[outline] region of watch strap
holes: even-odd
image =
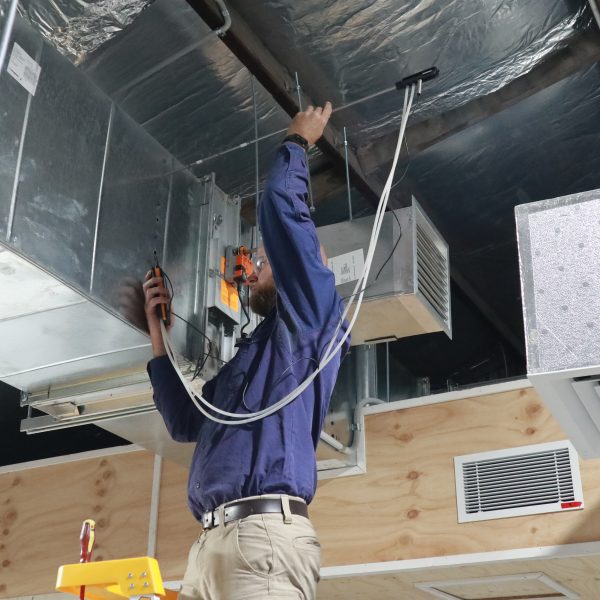
[[[309,143],[305,138],[300,135],[296,133],[292,133],[284,138],[284,142],[289,141],[301,146],[307,152],[309,148]]]

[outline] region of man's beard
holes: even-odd
[[[263,285],[260,289],[254,288],[251,290],[250,297],[250,307],[253,312],[261,317],[265,317],[272,311],[275,306],[276,298],[276,289],[274,283],[268,283]]]

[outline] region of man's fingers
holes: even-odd
[[[331,102],[327,101],[323,110],[322,115],[326,120],[329,120],[333,110]]]
[[[321,106],[319,106],[315,108],[315,113],[319,115],[322,113],[323,109]]]
[[[310,105],[306,108],[305,113],[307,114],[309,114],[315,111],[314,107],[311,105]]]
[[[154,309],[155,308],[161,304],[163,304],[168,303],[168,299],[159,297],[156,297],[149,300],[148,299],[147,306],[148,310]]]
[[[162,287],[164,286],[162,277],[149,277],[143,284],[143,289],[146,290],[152,287]]]

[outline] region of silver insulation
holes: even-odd
[[[318,100],[331,99],[339,106],[387,88],[406,76],[432,66],[439,67],[441,77],[426,86],[425,93],[415,109],[417,118],[426,118],[455,108],[474,98],[491,93],[527,72],[573,33],[587,7],[583,1],[574,12],[573,4],[562,0],[457,0],[442,2],[435,0],[410,0],[400,3],[394,0],[305,0],[301,2],[274,0],[250,4],[238,0],[235,4],[252,28],[277,56],[283,56],[290,71],[299,71],[304,88]],[[339,117],[352,127],[351,134],[360,136],[360,143],[386,132],[400,120],[402,104],[400,94],[392,93],[345,112]]]
[[[228,0],[227,5],[236,10],[291,75],[297,71],[303,89],[318,102],[331,99],[336,107],[387,88],[405,76],[433,65],[440,69],[440,77],[426,86],[425,93],[415,108],[414,119],[419,120],[457,108],[471,99],[491,93],[524,74],[573,34],[589,14],[587,3],[562,0],[455,0],[443,3],[436,0],[410,0],[400,3],[394,0],[274,0],[257,3],[238,0]],[[29,0],[22,3],[31,20],[56,47],[76,61],[85,60],[85,68],[94,81],[115,98],[119,104],[184,163],[189,163],[253,138],[253,105],[249,73],[183,0],[144,0],[83,2],[79,0]],[[402,95],[392,92],[339,113],[334,119],[339,129],[346,125],[352,146],[362,145],[394,129],[401,116]],[[222,183],[229,192],[251,193],[250,186],[240,181],[253,180],[254,151],[251,147],[209,167],[223,172],[234,165],[232,184]],[[260,135],[281,128],[288,119],[260,87],[258,116]],[[260,146],[266,159],[274,144]],[[120,32],[112,44],[103,44]]]
[[[77,64],[82,62],[99,47],[128,26],[153,0],[20,0],[20,11],[43,36],[64,55]]]

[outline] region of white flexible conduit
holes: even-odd
[[[218,6],[220,10],[224,20],[224,24],[218,29],[213,31],[220,37],[223,37],[231,26],[231,18],[230,13],[227,8],[223,0],[214,0]]]
[[[199,411],[207,418],[217,423],[228,425],[241,425],[253,422],[271,415],[290,403],[304,391],[340,350],[348,337],[357,319],[362,302],[376,246],[379,236],[392,185],[393,179],[400,153],[408,119],[414,98],[416,83],[405,89],[404,106],[398,139],[392,166],[378,204],[368,250],[364,265],[363,270],[322,359],[317,369],[302,382],[298,387],[276,403],[260,411],[243,415],[225,411],[213,405],[194,391],[179,369],[174,351],[164,324],[161,319],[161,330],[167,354],[179,378]],[[356,308],[346,331],[339,342],[334,346],[337,336],[357,295]],[[222,417],[217,417],[207,411],[211,410]]]

